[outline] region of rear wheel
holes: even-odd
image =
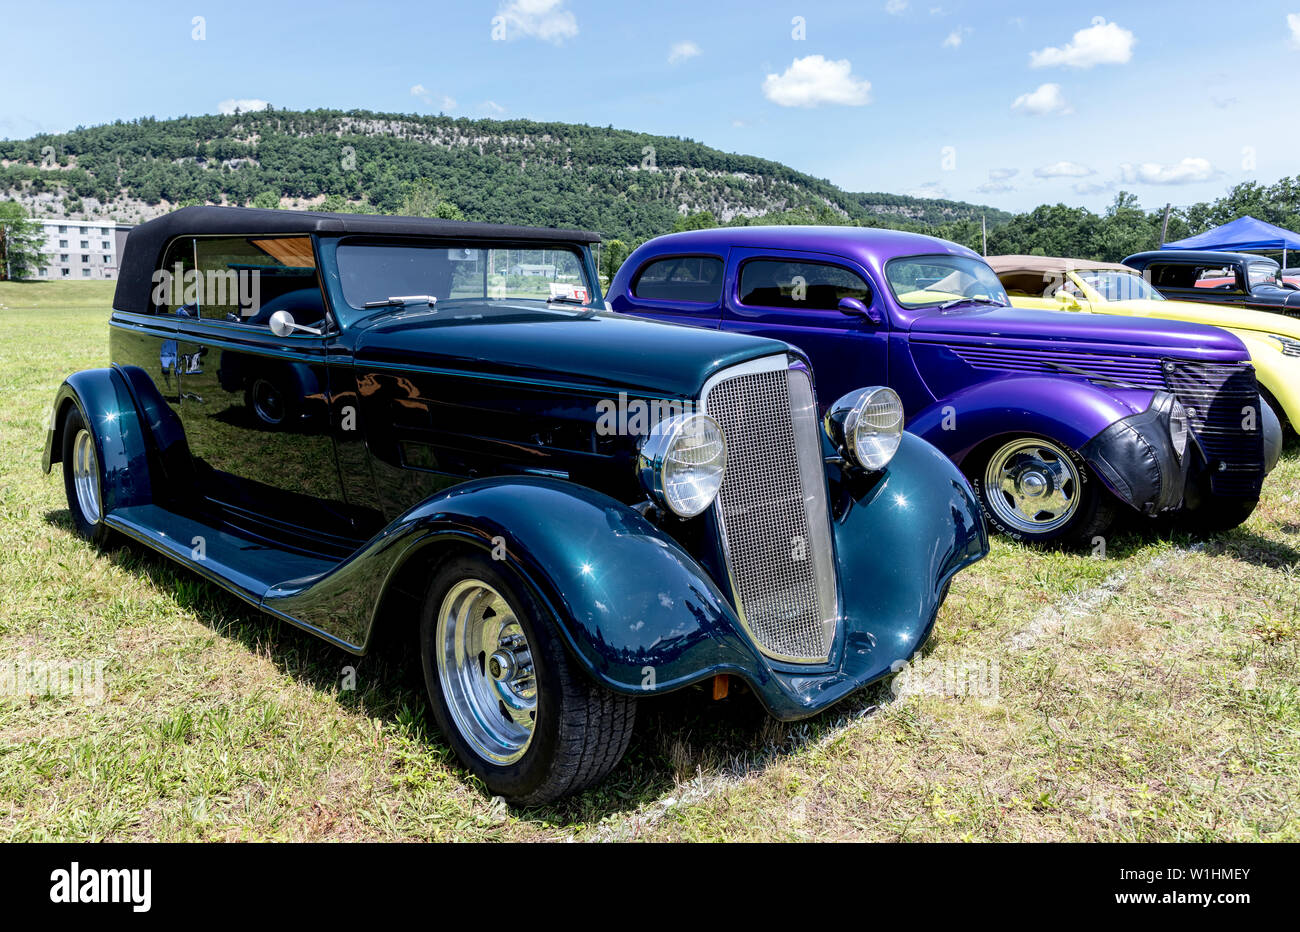
[[[1078,545],[1091,543],[1093,537],[1104,533],[1112,524],[1115,510],[1112,498],[1095,478],[1079,454],[1067,447],[1042,438],[1025,436],[991,447],[988,456],[979,459],[973,482],[987,521],[999,533],[1029,543]]]
[[[420,645],[427,690],[437,724],[464,764],[496,794],[519,806],[541,805],[581,789],[603,778],[623,756],[634,728],[635,701],[601,686],[573,667],[554,621],[527,589],[485,556],[467,555],[453,558],[437,572],[428,591],[421,616]]]
[[[106,543],[111,533],[103,519],[102,474],[95,440],[79,409],[73,405],[66,415],[62,435],[62,458],[66,494],[73,525],[77,534],[100,547]]]

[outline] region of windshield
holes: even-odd
[[[1276,285],[1278,281],[1278,267],[1270,263],[1255,262],[1248,265],[1249,286],[1253,288],[1262,284]]]
[[[935,255],[893,259],[886,265],[885,276],[894,295],[901,305],[911,308],[931,306],[962,300],[985,301],[1005,305],[1009,302],[1003,286],[991,268],[984,261],[962,256]]]
[[[1075,273],[1080,280],[1091,289],[1097,292],[1107,301],[1115,302],[1135,299],[1154,300],[1164,300],[1164,296],[1154,288],[1138,273],[1115,270],[1082,270]]]
[[[343,298],[357,312],[394,297],[431,296],[440,304],[463,301],[561,300],[574,304],[588,304],[594,299],[582,254],[577,246],[553,245],[525,248],[470,241],[463,244],[433,243],[340,243],[335,256]]]

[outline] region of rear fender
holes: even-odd
[[[102,494],[104,513],[108,514],[118,508],[150,503],[153,497],[146,428],[137,409],[126,379],[117,368],[99,368],[80,371],[68,377],[57,391],[48,427],[42,467],[47,474],[62,458],[64,421],[70,409],[75,406],[92,433],[102,474]]]

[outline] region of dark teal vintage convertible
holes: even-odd
[[[926,641],[953,574],[987,553],[987,534],[966,479],[935,448],[901,430],[901,407],[889,389],[855,389],[818,418],[808,360],[785,343],[746,335],[701,332],[614,315],[604,310],[587,233],[406,218],[194,206],[137,226],[127,243],[110,322],[111,366],[70,375],[55,398],[43,465],[62,463],[71,517],[80,534],[100,545],[116,532],[148,545],[262,609],[360,655],[380,634],[402,636],[421,659],[436,723],[469,769],[513,804],[536,805],[582,788],[610,772],[628,745],[637,698],[700,683],[719,695],[747,688],[780,720],[809,716],[896,668]]]

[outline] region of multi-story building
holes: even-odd
[[[128,227],[121,226],[111,221],[81,221],[58,218],[50,219],[40,218],[46,243],[42,246],[43,262],[35,277],[52,280],[79,280],[116,279],[121,245]]]

